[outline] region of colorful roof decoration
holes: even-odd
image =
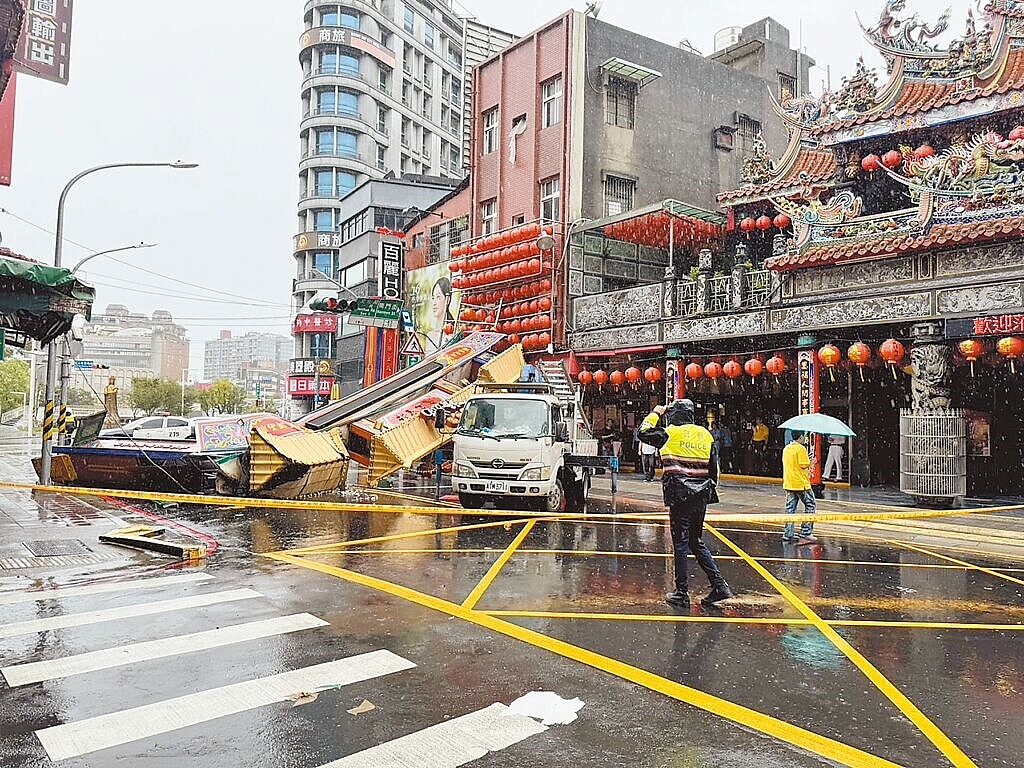
[[[764,183],[752,184],[742,188],[722,193],[717,198],[720,203],[735,204],[777,195],[784,196],[802,192],[807,187],[831,181],[836,174],[836,159],[831,149],[815,149],[800,147],[786,169],[776,173],[774,177]]]

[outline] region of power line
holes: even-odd
[[[101,277],[105,280],[95,280],[90,277],[91,282],[110,288],[186,300],[208,303],[216,303],[246,306],[271,308],[278,310],[289,305],[267,303],[256,301],[239,301],[166,290],[162,291],[149,291],[135,286],[147,286],[152,287],[151,283],[138,282],[89,271],[88,275]],[[126,283],[129,285],[121,285],[117,283]],[[114,283],[106,282],[113,279]]]

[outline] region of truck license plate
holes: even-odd
[[[507,493],[508,489],[508,484],[504,481],[492,481],[494,480],[486,482],[486,491],[494,493]]]

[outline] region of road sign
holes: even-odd
[[[414,327],[411,312],[407,309],[403,309],[401,312],[401,319],[403,330],[407,333],[413,333]]]
[[[83,370],[88,370],[93,368],[95,364],[93,360],[75,360],[74,364],[76,369]]]
[[[420,356],[424,355],[423,347],[416,334],[411,334],[406,344],[401,353],[404,356]]]
[[[351,309],[348,322],[352,325],[371,326],[388,329],[397,329],[399,325],[403,303],[401,300],[360,298],[355,301],[355,306]]]

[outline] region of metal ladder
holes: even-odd
[[[549,384],[562,404],[567,405],[576,401],[575,391],[572,384],[564,361],[540,361],[535,365],[540,371],[545,382]]]

